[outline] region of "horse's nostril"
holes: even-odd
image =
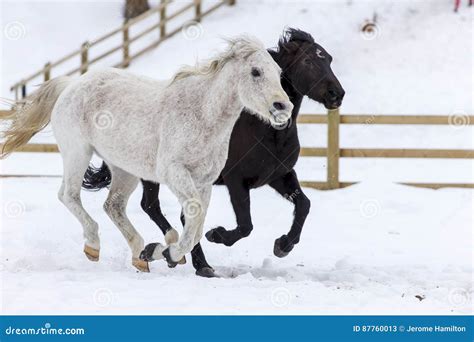
[[[330,90],[328,91],[329,97],[329,99],[332,100],[336,100],[338,99],[338,95],[336,91],[332,90]]]
[[[274,101],[273,106],[276,110],[283,110],[287,107],[286,106],[284,103],[280,102],[275,102]]]

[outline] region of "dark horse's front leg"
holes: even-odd
[[[294,170],[277,179],[268,184],[288,200],[292,202],[295,206],[293,223],[289,232],[285,235],[283,235],[275,241],[274,248],[274,255],[281,258],[287,256],[294,246],[299,242],[302,229],[305,221],[310,209],[310,201],[302,191],[295,171]]]
[[[209,241],[223,244],[227,246],[231,246],[240,239],[249,235],[253,228],[250,211],[250,204],[249,189],[240,178],[238,181],[233,181],[225,184],[228,188],[233,208],[236,216],[237,226],[234,230],[227,230],[223,227],[219,226],[211,230],[205,234],[206,237]]]
[[[168,244],[178,239],[178,235],[164,216],[160,207],[159,196],[159,188],[160,184],[142,180],[143,188],[143,195],[141,203],[142,208],[157,225],[165,236],[166,243]],[[196,270],[196,275],[207,277],[214,277],[214,271],[212,268],[207,262],[200,244],[198,243],[193,249],[191,253],[192,257],[193,265]],[[147,245],[140,255],[140,258],[147,261],[153,261],[153,253],[157,244],[155,242]],[[181,214],[181,221],[184,226],[184,218]]]

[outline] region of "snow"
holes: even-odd
[[[187,264],[170,270],[162,260],[151,263],[151,274],[137,273],[131,265],[131,255],[126,242],[101,209],[107,192],[84,193],[83,200],[87,209],[99,223],[102,244],[100,261],[92,264],[82,253],[82,230],[74,218],[55,198],[60,179],[4,179],[1,184],[5,212],[2,231],[2,313],[12,314],[299,314],[470,314],[472,293],[472,193],[467,191],[450,189],[434,191],[387,184],[365,183],[345,189],[327,192],[305,189],[313,208],[304,229],[301,241],[286,258],[278,259],[272,255],[273,241],[287,231],[291,223],[292,206],[266,187],[251,192],[252,212],[255,228],[250,236],[230,248],[201,241],[209,262],[222,277],[218,279],[195,278],[189,255]],[[235,223],[226,188],[215,187],[205,225],[206,229],[219,225],[233,228]],[[139,206],[141,191],[135,191],[129,203],[128,213],[132,221],[147,241],[164,241],[162,235],[141,210]],[[179,228],[179,205],[165,186],[162,191],[163,209],[172,224]],[[421,302],[416,295],[426,297]]]
[[[472,314],[473,236],[473,191],[457,189],[429,190],[396,185],[393,181],[448,182],[474,183],[473,162],[468,160],[341,159],[341,181],[364,181],[348,188],[327,192],[303,189],[313,204],[300,243],[286,258],[278,259],[272,253],[274,240],[290,229],[293,207],[267,187],[252,191],[252,214],[255,228],[251,235],[230,248],[201,241],[209,262],[222,277],[218,279],[195,278],[189,255],[187,265],[169,270],[163,261],[152,262],[150,274],[137,273],[132,267],[130,252],[123,238],[101,209],[107,191],[82,194],[85,207],[99,223],[102,243],[101,261],[90,263],[82,253],[82,228],[56,198],[60,178],[1,178],[0,185],[2,201],[0,278],[2,287],[1,314]],[[474,112],[472,71],[473,56],[472,11],[463,6],[458,14],[452,13],[452,2],[439,0],[421,1],[239,1],[235,7],[224,7],[203,20],[198,39],[190,40],[181,33],[131,64],[130,71],[158,78],[170,77],[178,66],[207,57],[222,45],[220,37],[248,32],[262,39],[267,46],[274,46],[284,27],[295,26],[310,32],[334,57],[333,68],[347,94],[340,112],[359,114],[434,114],[455,115],[461,119]],[[121,1],[85,2],[2,1],[0,19],[2,29],[0,75],[0,95],[10,98],[9,86],[49,61],[65,55],[84,41],[100,36],[120,24]],[[373,126],[349,125],[341,127],[341,147],[434,148],[473,149],[474,129],[467,126]],[[0,163],[1,174],[62,175],[61,157],[55,154],[17,153]],[[220,225],[231,229],[236,225],[226,188],[215,186],[204,230]],[[128,214],[147,242],[165,240],[140,207],[141,186],[129,201]],[[325,158],[301,158],[296,168],[301,180],[325,180],[326,164]],[[326,127],[322,125],[299,125],[302,146],[326,146]],[[173,225],[179,229],[179,207],[173,195],[164,186],[161,198],[162,208]],[[372,40],[364,39],[359,30],[364,21],[373,17],[376,11],[379,34]],[[20,22],[24,30],[19,40],[6,39],[4,29],[11,22]],[[302,113],[325,113],[321,105],[305,100]],[[33,142],[55,142],[50,127],[33,138]]]

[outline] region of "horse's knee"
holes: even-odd
[[[239,225],[238,228],[238,230],[240,234],[242,237],[246,237],[250,235],[250,234],[253,229],[253,225]]]
[[[108,199],[104,202],[103,206],[103,210],[107,213],[107,215],[111,216],[113,210],[112,207],[113,206],[112,202]]]

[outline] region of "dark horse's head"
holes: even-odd
[[[314,100],[323,104],[328,109],[333,109],[337,108],[341,105],[345,92],[340,83],[334,74],[331,68],[332,57],[325,49],[315,42],[313,38],[309,33],[293,28],[286,29],[279,41],[277,49],[270,52],[282,69],[282,77],[288,80],[299,94],[305,95]]]

